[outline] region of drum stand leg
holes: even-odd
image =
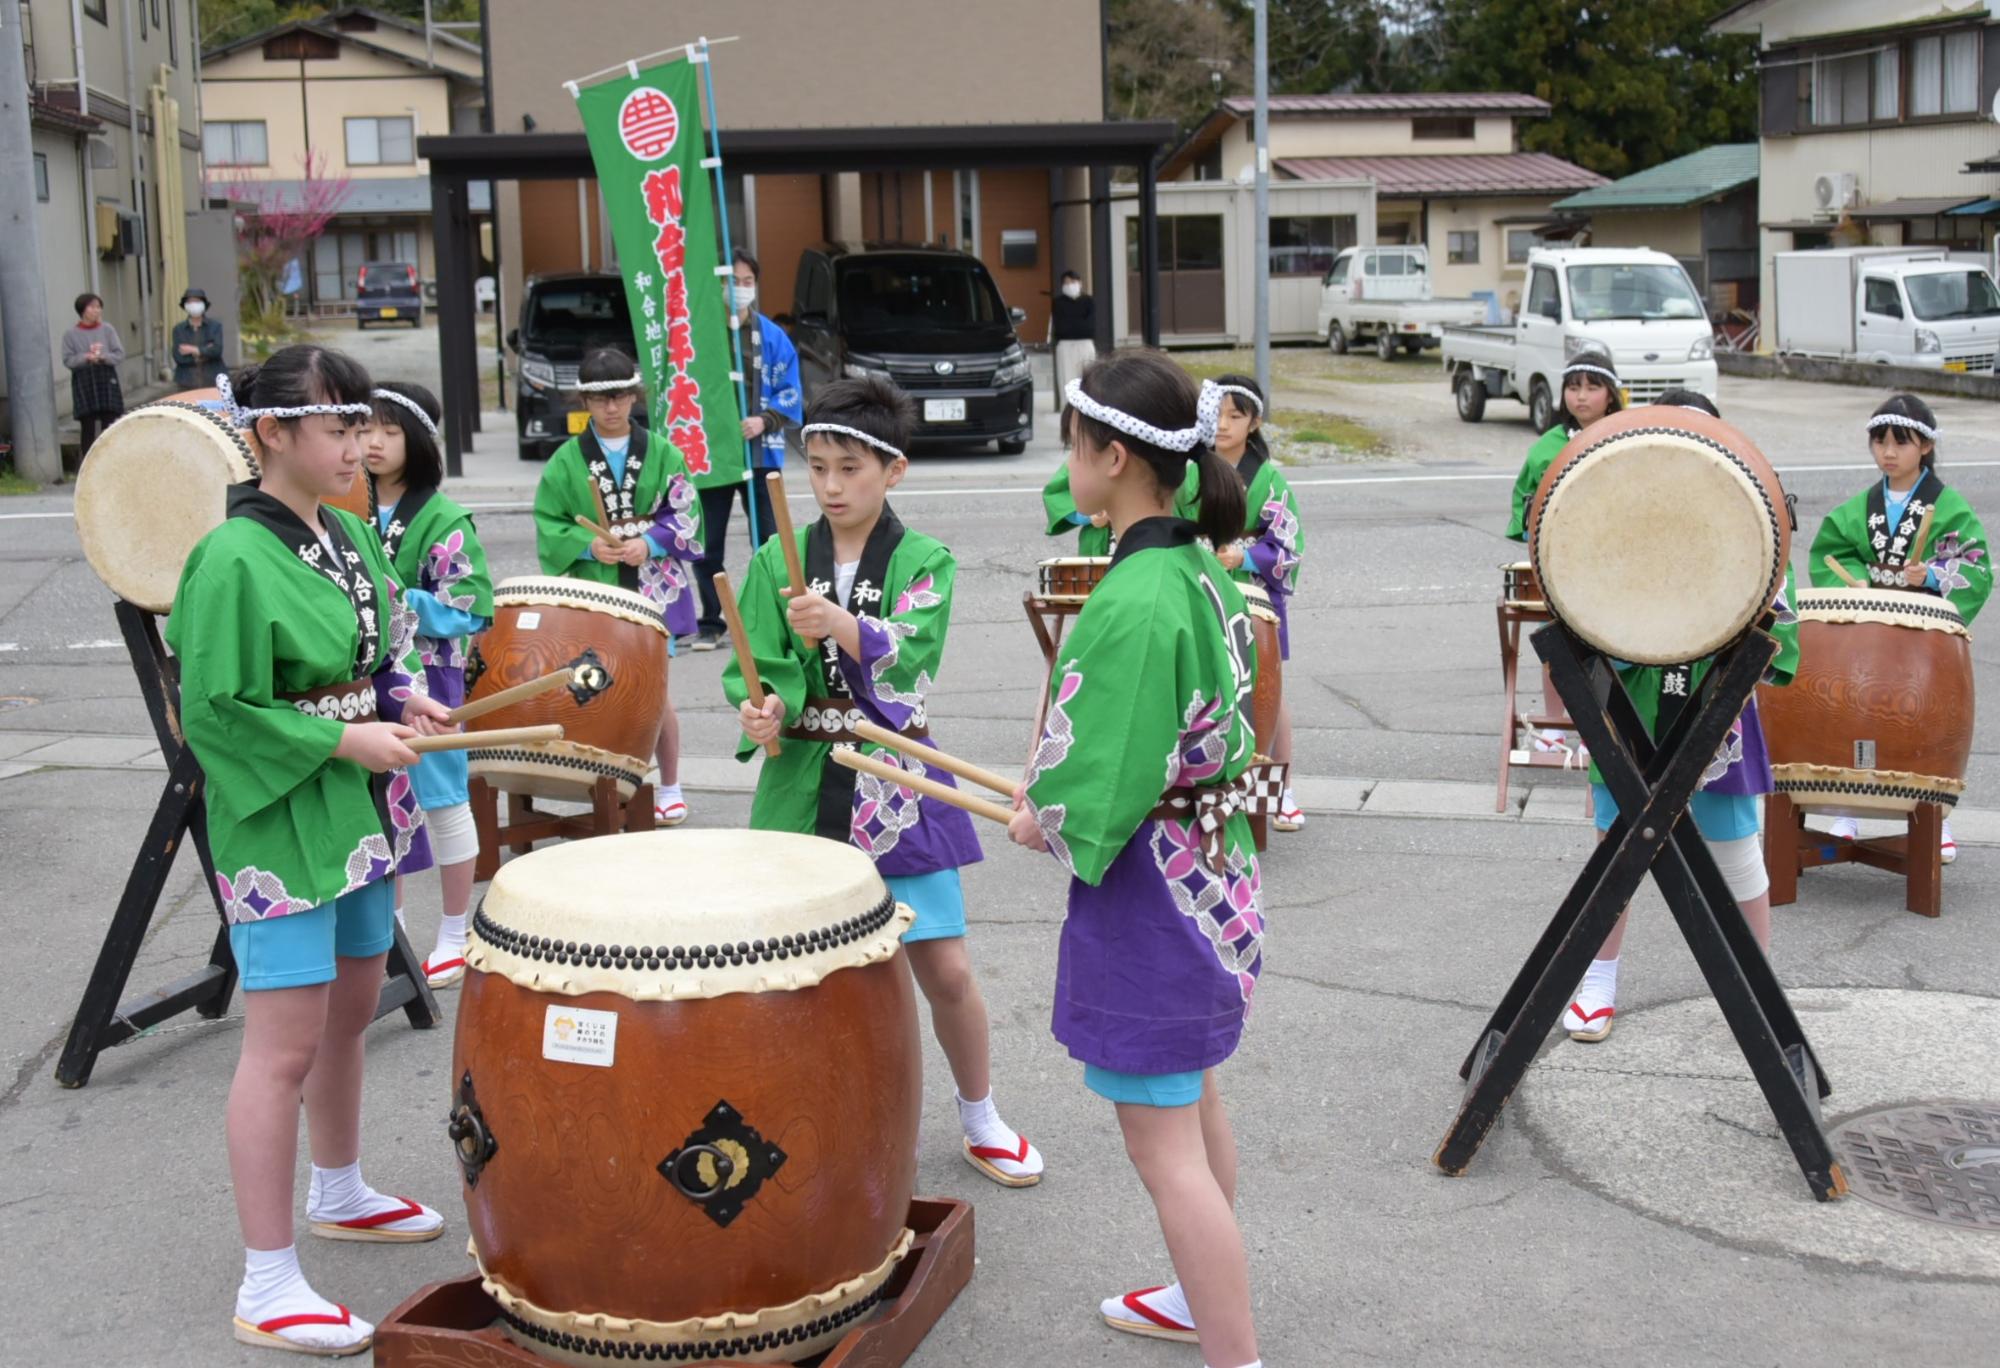
[[[468,793],[479,848],[475,860],[474,877],[476,882],[489,882],[498,870],[500,833],[497,792],[484,777],[474,776],[469,780]]]
[[[1519,738],[1517,694],[1519,642],[1519,621],[1511,617],[1503,603],[1496,608],[1503,676],[1503,724],[1495,812],[1504,813],[1507,809],[1513,752]]]
[[[1783,795],[1771,795],[1766,804],[1767,867],[1773,880],[1772,899],[1773,907],[1796,901],[1798,875],[1805,870],[1840,863],[1860,863],[1903,877],[1907,910],[1931,918],[1941,917],[1942,863],[1940,847],[1945,808],[1940,804],[1919,802],[1909,814],[1906,836],[1843,841],[1803,829],[1804,815]],[[1781,837],[1789,832],[1789,847],[1781,851]]]
[[[1686,810],[1702,772],[1750,697],[1777,644],[1756,632],[1724,651],[1687,708],[1656,746],[1605,658],[1586,651],[1554,623],[1536,632],[1533,640],[1619,805],[1620,816],[1597,847],[1477,1040],[1459,1072],[1468,1082],[1460,1110],[1433,1158],[1447,1174],[1462,1175],[1555,1026],[1590,960],[1649,871],[1666,900],[1816,1199],[1833,1200],[1846,1192],[1846,1181],[1820,1124],[1818,1102],[1832,1091],[1788,1002]]]
[[[83,993],[54,1075],[59,1084],[73,1089],[87,1085],[99,1054],[189,1009],[210,1020],[225,1014],[238,981],[206,826],[203,773],[179,726],[178,665],[167,652],[155,615],[120,599],[113,606],[168,770],[166,782]],[[121,1001],[184,836],[196,851],[207,893],[221,921],[208,963],[194,973],[155,990]],[[377,1016],[402,1007],[415,1027],[429,1027],[442,1018],[399,927]]]

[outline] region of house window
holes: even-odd
[[[203,126],[203,155],[209,166],[268,166],[266,123],[261,121],[206,121]]]
[[[1815,126],[1830,127],[1869,122],[1871,116],[1870,87],[1873,62],[1869,54],[1816,59],[1813,65],[1812,115]]]
[[[1480,235],[1477,230],[1469,231],[1450,231],[1447,236],[1447,260],[1449,264],[1475,264],[1479,263]]]
[[[1979,70],[1979,32],[1971,30],[1918,38],[1910,41],[1910,116],[1931,117],[1971,113],[1976,110]]]
[[[51,196],[48,162],[46,154],[37,152],[33,156],[33,164],[36,199],[40,202],[50,202]]]
[[[1469,140],[1475,137],[1475,119],[1469,116],[1457,117],[1416,117],[1412,122],[1412,135],[1415,140]]]
[[[1522,228],[1509,228],[1507,232],[1507,264],[1524,264],[1527,260],[1530,252],[1537,243],[1538,235],[1534,229]]]
[[[413,119],[409,117],[362,117],[345,119],[346,159],[350,166],[399,165],[414,163]]]
[[[1357,244],[1358,226],[1354,215],[1274,216],[1270,219],[1270,246],[1269,269],[1271,276],[1322,276],[1329,270],[1338,251]]]

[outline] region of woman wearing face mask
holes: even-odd
[[[172,329],[172,347],[175,366],[174,381],[182,390],[212,387],[222,370],[223,333],[221,323],[208,316],[208,301],[205,291],[197,287],[191,287],[184,291],[180,304],[187,316]]]
[[[1083,292],[1081,280],[1074,270],[1066,270],[1061,276],[1059,293],[1052,301],[1049,337],[1054,349],[1054,379],[1053,390],[1055,410],[1061,412],[1063,388],[1068,379],[1078,376],[1096,358],[1094,299]]]

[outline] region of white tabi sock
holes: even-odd
[[[677,782],[671,785],[660,784],[656,786],[656,804],[663,806],[667,805],[674,801],[685,801],[681,784]]]
[[[441,916],[436,947],[425,963],[435,965],[454,958],[462,957],[467,943],[466,914],[454,916]]]
[[[1601,999],[1604,1006],[1615,1003],[1619,962],[1618,956],[1607,959],[1594,959],[1586,972],[1579,990],[1579,996],[1589,996]]]
[[[1002,1120],[990,1092],[986,1097],[977,1101],[968,1101],[955,1093],[963,1134],[974,1149],[1005,1152],[1000,1154],[988,1153],[980,1156],[1010,1177],[1026,1177],[1043,1172],[1043,1161],[1038,1151]]]
[[[235,1316],[254,1328],[273,1320],[296,1315],[321,1315],[338,1317],[343,1309],[319,1296],[303,1276],[294,1245],[275,1250],[245,1249],[245,1271],[235,1304]],[[335,1348],[358,1344],[372,1335],[373,1325],[350,1315],[348,1324],[306,1324],[267,1332],[303,1346]]]
[[[362,1181],[358,1162],[330,1170],[313,1165],[307,1208],[309,1219],[318,1223],[335,1224],[357,1220],[404,1207],[408,1200],[379,1193]],[[418,1203],[421,1213],[385,1223],[376,1228],[386,1232],[416,1232],[440,1229],[444,1221],[440,1214]]]

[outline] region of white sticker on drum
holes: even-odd
[[[538,612],[525,612],[518,615],[514,622],[517,630],[533,630],[539,627],[540,616]]]
[[[546,1010],[542,1052],[545,1059],[610,1068],[614,1061],[618,1017],[615,1012],[551,1005]]]
[[[1871,738],[1853,742],[1854,754],[1854,767],[1858,769],[1871,770],[1876,768],[1877,745]]]

